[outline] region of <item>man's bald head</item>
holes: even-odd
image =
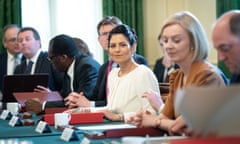
[[[218,54],[218,58],[219,60],[224,62],[232,73],[239,74],[240,74],[240,56],[239,58],[240,52],[240,10],[232,10],[227,12],[220,17],[218,19],[215,23],[213,27],[212,35],[212,39],[214,46],[217,50]]]

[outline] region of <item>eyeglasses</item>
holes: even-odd
[[[110,32],[104,32],[99,35],[102,37],[107,37],[108,36]]]
[[[50,61],[51,61],[56,57],[58,56],[56,55],[52,55],[54,56],[49,56],[46,58]]]
[[[17,42],[17,38],[9,38],[11,39],[6,39],[7,42]]]

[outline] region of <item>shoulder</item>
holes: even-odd
[[[134,54],[134,60],[139,64],[143,64],[147,66],[148,66],[148,63],[146,59],[145,60],[145,56],[144,58],[143,56],[138,54]]]
[[[80,63],[80,65],[83,64],[84,66],[84,64],[96,66],[96,67],[100,68],[100,64],[93,58],[89,56],[85,55],[78,55],[78,57],[77,55],[75,59],[77,64],[79,65]]]
[[[40,62],[45,61],[46,61],[50,63],[51,62],[47,59],[48,57],[48,52],[44,51],[41,51],[38,57],[38,61],[42,61]]]
[[[200,74],[204,74],[217,73],[216,67],[210,63],[206,61],[200,61],[198,62],[194,62],[191,67],[190,72],[190,74],[195,74],[193,75]]]
[[[39,57],[47,57],[48,56],[48,52],[44,51],[41,51],[39,55]]]
[[[0,55],[1,60],[2,59],[6,59],[7,57],[7,52],[1,52]]]
[[[142,64],[140,65],[138,65],[135,71],[136,74],[140,75],[144,76],[143,77],[148,75],[149,76],[155,76],[152,70],[146,66]]]
[[[217,71],[216,67],[210,63],[206,61],[202,61],[200,62],[195,62],[191,67],[191,69],[188,77],[189,81],[196,82],[200,84],[198,85],[204,85],[215,84],[224,85],[224,81],[219,72],[220,71]]]

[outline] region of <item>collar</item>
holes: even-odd
[[[74,59],[72,63],[68,69],[67,74],[71,77],[73,77],[74,71],[75,59]]]
[[[22,54],[22,53],[17,54],[16,56],[12,55],[11,53],[7,51],[7,56],[9,60],[14,60],[15,57],[18,59],[21,59],[23,55]]]
[[[27,59],[27,64],[29,61],[30,60],[34,63],[36,63],[39,56],[41,52],[40,48],[35,55],[30,59]]]

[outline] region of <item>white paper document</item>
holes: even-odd
[[[127,124],[105,124],[101,125],[96,125],[86,126],[82,126],[78,127],[78,129],[83,130],[103,130],[114,129],[129,128],[136,128],[136,127],[135,125]]]
[[[175,106],[178,112],[183,116],[186,121],[187,125],[194,130],[198,130],[203,132],[203,134],[207,134],[210,132],[216,132],[220,136],[233,136],[240,135],[240,94],[240,85],[232,85],[234,86],[222,87],[189,87],[181,91],[178,91],[176,97]]]

